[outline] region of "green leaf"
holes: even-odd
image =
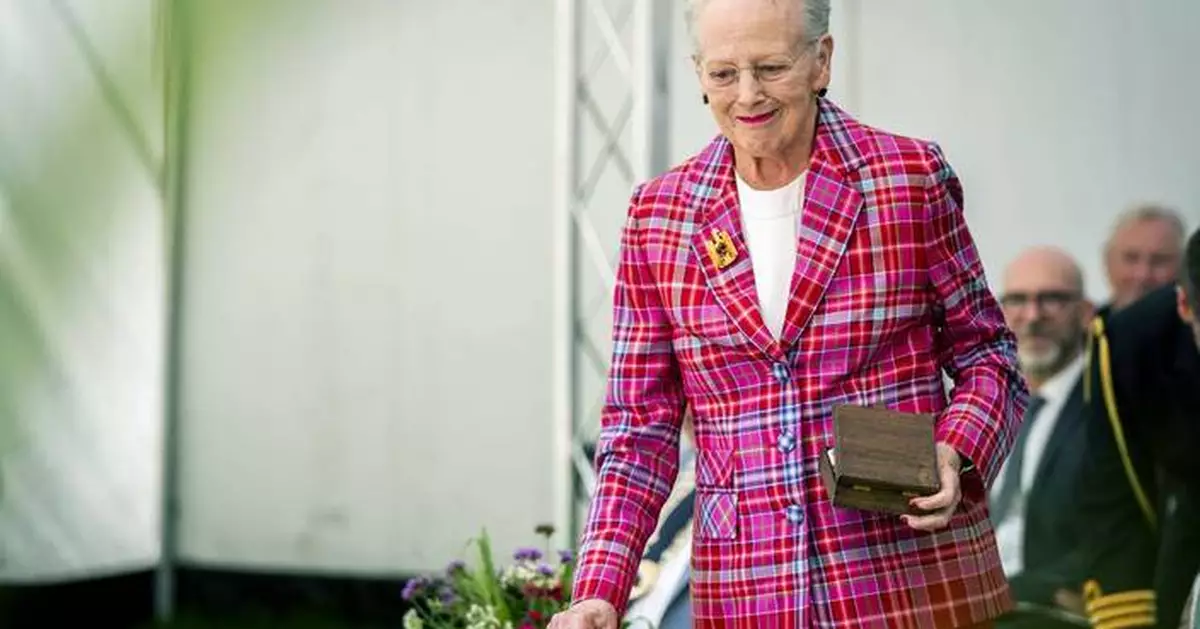
[[[495,608],[497,617],[502,623],[512,620],[512,615],[504,595],[494,563],[490,541],[485,528],[477,542],[479,547],[481,562],[480,576],[483,581],[486,594],[485,600]]]
[[[573,562],[565,565],[563,571],[560,582],[563,593],[563,599],[569,603],[573,598],[573,593],[574,571],[575,565]]]
[[[488,597],[486,588],[475,572],[465,572],[455,576],[455,589],[467,604],[473,603],[486,604]]]

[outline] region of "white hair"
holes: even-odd
[[[1173,208],[1158,203],[1142,203],[1127,209],[1118,216],[1105,244],[1106,249],[1111,248],[1113,240],[1117,233],[1130,225],[1150,221],[1156,221],[1168,224],[1176,234],[1181,249],[1187,232],[1185,225],[1179,213]]]
[[[802,3],[805,38],[807,42],[815,41],[829,32],[830,0],[785,0],[789,1],[798,1]],[[688,32],[691,37],[694,49],[698,50],[698,43],[696,35],[696,21],[703,8],[712,0],[686,0],[685,13],[685,19]]]

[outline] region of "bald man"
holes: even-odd
[[[1004,568],[1018,603],[1075,610],[1087,551],[1076,547],[1076,514],[1065,507],[1076,492],[1083,464],[1081,451],[1076,446],[1083,434],[1084,409],[1081,380],[1087,327],[1094,310],[1083,294],[1083,278],[1079,267],[1069,255],[1056,248],[1039,247],[1024,251],[1005,268],[1001,301],[1005,318],[1018,339],[1018,357],[1033,397],[1011,454],[990,493],[989,504]]]

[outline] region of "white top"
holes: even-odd
[[[1058,373],[1044,383],[1035,394],[1046,401],[1035,417],[1026,419],[1032,421],[1029,427],[1030,432],[1024,444],[1024,458],[1020,481],[1021,487],[1010,510],[996,528],[996,537],[1000,552],[1004,571],[1009,578],[1023,571],[1023,551],[1026,499],[1046,448],[1067,399],[1083,371],[1084,357],[1079,355]],[[993,499],[1000,494],[1005,477],[1006,461],[991,491]]]
[[[742,221],[752,266],[759,306],[765,323],[775,338],[780,338],[790,296],[791,284],[796,262],[797,218],[802,208],[805,172],[783,187],[771,190],[755,190],[738,175],[736,179]]]
[[[1184,614],[1184,620],[1183,629],[1200,629],[1200,574],[1198,574],[1192,588]]]

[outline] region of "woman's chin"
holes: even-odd
[[[744,155],[755,157],[768,158],[783,154],[781,143],[778,136],[772,136],[756,132],[751,133],[737,132],[730,140],[735,148]]]

